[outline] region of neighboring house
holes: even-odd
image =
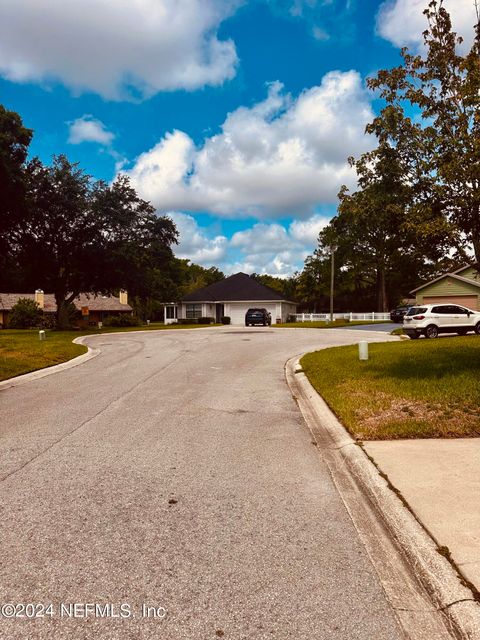
[[[125,314],[132,315],[133,311],[128,302],[127,292],[121,291],[119,297],[97,295],[90,293],[81,293],[78,297],[74,299],[73,303],[77,310],[78,314],[75,324],[79,326],[94,326],[103,321],[105,317],[115,315]],[[0,327],[4,327],[8,325],[8,317],[13,307],[19,300],[24,298],[35,300],[44,313],[54,315],[57,310],[54,294],[45,294],[42,290],[38,290],[34,293],[0,293]]]
[[[286,322],[288,315],[296,313],[296,303],[285,299],[281,294],[268,287],[261,284],[245,273],[237,273],[220,281],[186,295],[176,309],[171,310],[172,319],[166,316],[166,323],[171,322],[176,314],[178,318],[191,319],[196,319],[200,317],[213,317],[216,322],[220,322],[223,316],[229,316],[233,325],[243,325],[245,321],[245,313],[250,308],[265,308],[271,313],[272,323],[281,322]]]
[[[465,306],[474,310],[480,310],[480,274],[474,266],[469,265],[443,275],[419,287],[411,292],[416,295],[416,304],[426,304],[449,303]]]

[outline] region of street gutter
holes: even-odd
[[[285,368],[287,382],[294,398],[297,402],[313,438],[313,442],[326,462],[344,503],[365,546],[391,604],[407,637],[413,640],[441,640],[452,637],[464,640],[480,640],[480,605],[469,588],[462,583],[462,578],[446,558],[440,554],[436,543],[372,462],[361,447],[351,436],[309,382],[296,356],[287,362]]]

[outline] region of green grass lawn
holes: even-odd
[[[47,331],[47,340],[39,341],[38,330],[0,330],[0,381],[16,376],[67,361],[87,351],[85,346],[71,343],[75,337],[85,335],[99,335],[104,333],[147,330],[154,330],[204,328],[213,325],[166,325],[153,323],[147,326],[120,328],[108,327],[100,329],[88,329],[76,331]]]
[[[301,364],[310,381],[353,435],[360,440],[443,437],[444,438],[480,436],[480,338],[476,336],[450,337],[434,340],[407,341],[369,345],[370,360],[364,362],[358,361],[358,345],[332,348],[309,354],[302,358]]]
[[[372,320],[368,321],[335,321],[332,323],[328,321],[317,321],[295,322],[291,322],[283,324],[276,324],[271,326],[281,328],[319,328],[323,329],[328,328],[337,328],[347,326],[378,324],[383,324],[390,321],[375,321]]]
[[[75,336],[69,331],[48,332],[46,340],[40,341],[38,337],[38,330],[1,330],[0,335],[0,381],[19,375],[67,361],[87,351],[86,346],[74,344],[71,342]]]

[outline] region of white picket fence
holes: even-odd
[[[353,321],[390,321],[390,313],[386,312],[379,312],[357,313],[349,312],[351,313],[333,313],[333,320],[339,319]],[[294,314],[297,322],[324,321],[327,322],[330,320],[330,313],[304,313],[302,314]]]

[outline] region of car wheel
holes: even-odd
[[[435,325],[430,325],[426,327],[425,333],[426,337],[430,339],[434,339],[438,337],[438,327]]]
[[[480,322],[478,322],[475,326],[475,333],[478,335],[480,335]]]

